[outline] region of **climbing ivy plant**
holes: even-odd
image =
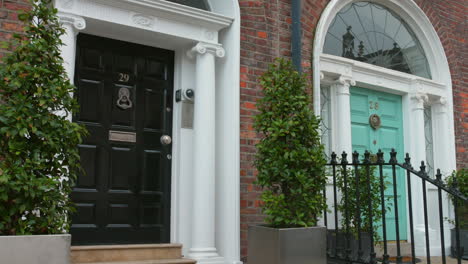
[[[14,40],[7,44],[14,51],[6,56],[0,67],[0,235],[52,234],[65,233],[69,230],[70,222],[69,213],[73,210],[69,196],[79,168],[79,155],[77,147],[85,133],[85,129],[69,119],[71,113],[77,110],[77,104],[72,95],[75,89],[68,78],[63,66],[63,61],[60,54],[61,37],[65,32],[57,18],[57,10],[51,6],[51,0],[31,0],[32,10],[19,14],[19,18],[24,24],[24,34],[14,36]]]
[[[256,166],[258,173],[257,184],[263,188],[262,198],[263,202],[263,211],[266,215],[266,222],[273,227],[307,227],[316,225],[318,216],[326,210],[326,201],[322,194],[326,183],[324,147],[320,142],[319,127],[319,120],[312,111],[310,97],[307,93],[307,87],[305,77],[294,70],[290,62],[279,58],[261,78],[264,96],[256,105],[260,113],[255,117],[255,130],[263,136],[257,145]]]

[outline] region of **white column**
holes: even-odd
[[[223,258],[219,256],[215,244],[215,131],[215,57],[224,57],[225,53],[221,45],[204,43],[200,42],[193,48],[189,52],[189,56],[196,57],[196,86],[194,104],[193,142],[194,146],[193,160],[194,164],[193,177],[193,207],[192,228],[192,243],[188,258],[196,259],[198,264],[211,263],[224,263]]]
[[[432,119],[434,132],[433,133],[434,141],[437,141],[437,144],[434,144],[434,151],[435,155],[434,157],[435,165],[435,169],[440,168],[442,175],[447,175],[451,173],[453,169],[451,165],[451,155],[450,148],[446,147],[451,143],[447,142],[450,137],[448,107],[446,98],[442,97],[436,102],[432,105],[433,113]]]
[[[81,17],[61,12],[58,15],[60,21],[66,32],[61,38],[63,45],[61,49],[61,54],[64,61],[64,66],[69,78],[71,83],[74,83],[76,48],[77,34],[86,27],[86,21]]]
[[[336,106],[334,128],[335,128],[334,145],[333,151],[335,151],[339,156],[344,150],[348,155],[348,161],[351,156],[352,152],[352,145],[351,122],[350,92],[350,86],[356,85],[356,83],[353,79],[341,76],[332,86],[332,91],[336,92]]]
[[[411,126],[410,150],[409,150],[413,167],[418,171],[422,161],[426,161],[426,150],[424,114],[424,105],[428,100],[428,96],[420,92],[410,95],[411,105],[410,107],[411,111],[410,122]],[[413,218],[414,226],[415,244],[416,254],[419,256],[425,256],[425,230],[423,208],[423,196],[422,181],[417,177],[412,177],[411,183],[412,191],[411,193],[412,197]]]
[[[438,143],[434,145],[434,153],[435,169],[440,168],[443,177],[450,175],[453,169],[451,163],[451,153],[450,148],[447,147],[450,143],[446,140],[450,138],[448,107],[446,98],[442,97],[432,105],[433,113],[432,119],[433,125],[433,140]],[[444,201],[443,206],[443,213],[444,217],[449,217],[453,216],[453,208],[450,201],[444,191],[442,192]],[[450,252],[450,230],[452,226],[448,221],[444,221],[444,235],[446,247],[446,252]],[[437,225],[438,235],[441,230]]]
[[[58,16],[63,28],[65,29],[65,34],[61,38],[63,45],[61,48],[61,55],[64,62],[64,67],[69,79],[71,84],[74,84],[75,65],[76,53],[76,47],[77,35],[79,31],[85,29],[86,25],[86,21],[81,17],[66,13],[60,12],[59,11]],[[72,114],[70,113],[67,117],[68,120],[72,121]],[[57,115],[65,115],[65,112],[58,112]]]

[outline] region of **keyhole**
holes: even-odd
[[[373,140],[373,144],[376,145],[377,143],[377,141],[375,140]]]

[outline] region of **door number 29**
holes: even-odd
[[[378,110],[379,108],[379,103],[377,102],[369,101],[370,109],[373,109]]]
[[[119,73],[119,82],[129,82],[130,78],[130,75],[128,74],[123,73]]]

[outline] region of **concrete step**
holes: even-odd
[[[127,264],[132,263],[138,263],[138,261],[151,261],[147,263],[180,263],[178,262],[170,262],[176,260],[187,261],[182,258],[182,244],[139,244],[137,245],[114,245],[92,246],[75,246],[71,247],[71,259],[73,264],[98,263],[123,263]],[[194,263],[192,262],[179,262],[182,263]],[[156,262],[158,261],[167,261],[165,262]]]
[[[400,241],[400,248],[401,256],[411,256],[411,243],[410,243],[406,241]],[[387,251],[389,256],[392,257],[397,256],[397,245],[396,241],[389,241],[387,244]],[[383,247],[383,243],[379,243],[375,248],[376,253],[378,257],[382,256],[384,251]]]

